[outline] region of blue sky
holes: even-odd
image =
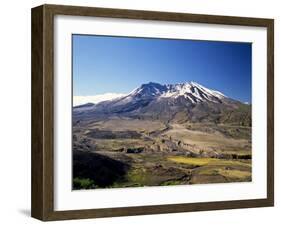
[[[142,38],[112,37],[108,36],[78,35],[73,35],[73,96],[89,96],[106,93],[128,93],[142,84],[150,82],[155,82],[163,84],[170,84],[194,81],[214,90],[222,91],[225,95],[244,102],[251,102],[251,80],[252,68],[251,70],[252,54],[251,43],[223,42],[211,41],[178,40],[164,39]]]

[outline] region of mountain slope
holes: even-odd
[[[121,117],[128,117],[142,119],[148,119],[166,121],[187,122],[204,122],[223,123],[236,124],[248,126],[251,125],[251,106],[232,99],[217,91],[209,89],[197,83],[193,82],[178,84],[161,85],[161,84],[149,82],[151,83],[144,84],[127,95],[108,101],[101,102],[84,111],[74,111],[74,118],[85,119],[103,118],[116,116]]]

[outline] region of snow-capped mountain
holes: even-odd
[[[249,111],[250,107],[240,102],[230,98],[218,91],[207,88],[195,82],[189,82],[177,84],[168,84],[164,85],[151,82],[143,85],[124,96],[118,97],[108,101],[104,101],[92,106],[83,112],[79,111],[79,116],[88,118],[97,117],[110,117],[115,116],[139,118],[144,118],[166,120],[200,121],[204,120],[219,121],[225,117],[232,118],[233,112],[235,116],[237,111],[241,113],[240,109],[243,104],[247,110],[245,114],[250,115]],[[231,115],[226,116],[226,113]]]
[[[142,98],[170,98],[175,99],[181,97],[185,98],[192,103],[196,103],[200,102],[207,101],[219,102],[227,97],[223,94],[218,91],[212,90],[205,87],[197,83],[193,82],[188,82],[190,83],[170,84],[166,85],[162,85],[157,83],[152,83],[144,84],[140,87],[128,95],[125,99]]]
[[[122,106],[128,104],[132,105],[138,102],[141,103],[146,103],[152,101],[163,101],[168,100],[172,101],[176,100],[180,98],[185,99],[186,103],[192,104],[201,103],[205,101],[210,101],[216,103],[220,103],[228,99],[225,95],[217,91],[209,89],[199,84],[194,82],[175,84],[171,84],[163,85],[156,83],[151,82],[146,84],[141,85],[139,88],[135,89],[127,95],[119,98],[114,99],[110,101],[102,102],[101,105]]]
[[[218,102],[223,99],[227,98],[225,95],[217,91],[209,89],[199,84],[194,82],[190,82],[190,83],[177,84],[173,85],[167,85],[168,90],[160,96],[163,98],[177,98],[181,96],[188,99],[193,103],[195,103],[205,101],[211,101]]]

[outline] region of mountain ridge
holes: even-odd
[[[110,100],[101,102],[85,109],[81,108],[76,112],[74,108],[74,115],[80,118],[84,116],[87,118],[120,116],[118,117],[147,118],[155,120],[169,121],[174,120],[178,122],[184,122],[188,121],[195,122],[204,122],[208,121],[217,123],[226,122],[230,122],[236,124],[240,124],[251,125],[251,106],[245,104],[237,100],[230,98],[218,91],[207,88],[193,81],[189,82],[174,84],[161,84],[153,82],[146,83],[135,89],[127,95]]]

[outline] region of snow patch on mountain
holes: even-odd
[[[173,84],[175,85],[169,84],[171,85],[164,85],[167,87],[167,91],[163,93],[158,97],[161,98],[177,98],[182,96],[183,97],[190,100],[193,103],[198,102],[202,102],[206,100],[214,102],[217,102],[219,98],[220,100],[228,97],[218,91],[212,90],[205,87],[195,82],[186,82],[188,83]]]
[[[209,94],[217,97],[218,98],[227,98],[227,96],[222,93],[218,91],[209,89],[195,82],[190,82],[190,84],[199,88],[203,91],[208,93]]]

